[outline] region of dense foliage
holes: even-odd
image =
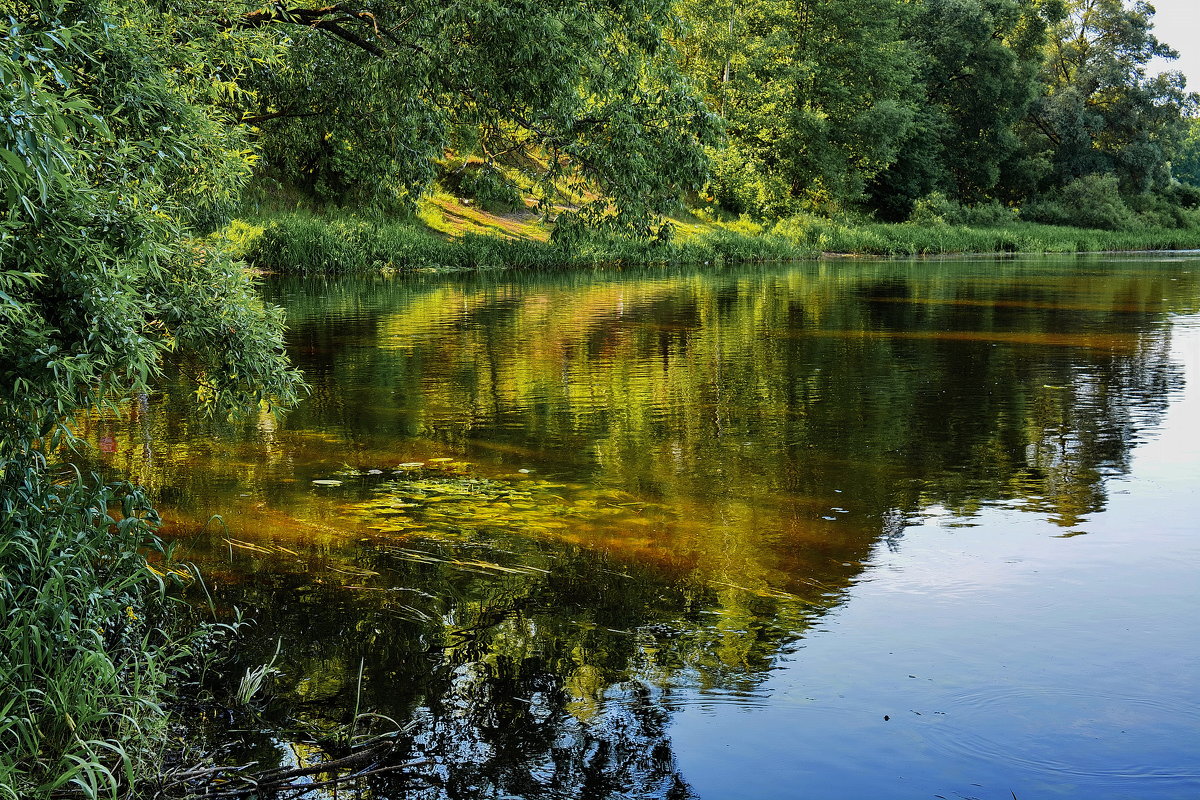
[[[555,3],[473,2],[428,6],[378,1],[361,5],[263,10],[223,18],[224,29],[274,30],[279,60],[262,60],[237,79],[227,109],[254,130],[264,156],[260,173],[320,204],[407,208],[435,182],[505,208],[518,207],[520,194],[497,185],[509,181],[542,202],[590,200],[591,223],[598,209],[624,216],[666,210],[682,191],[699,187],[707,172],[712,199],[725,211],[769,218],[797,213],[871,213],[888,220],[906,219],[932,196],[963,206],[1029,207],[1032,220],[1118,228],[1185,224],[1179,210],[1192,203],[1176,191],[1170,164],[1179,156],[1195,101],[1178,73],[1147,74],[1150,60],[1175,56],[1153,33],[1151,6],[1122,0],[804,0]],[[1113,213],[1081,214],[1076,198],[1100,192]]]
[[[409,205],[436,177],[435,163],[449,150],[505,164],[521,172],[537,196],[547,199],[568,186],[581,193],[597,188],[626,209],[660,208],[684,187],[700,185],[705,175],[700,143],[713,141],[718,122],[679,73],[664,35],[671,10],[667,1],[604,0],[539,2],[475,0],[450,4],[423,2],[370,2],[353,12],[341,6],[306,13],[253,15],[229,23],[275,29],[288,54],[281,64],[264,64],[247,77],[253,100],[243,111],[244,122],[261,129],[266,173],[285,183],[299,186],[320,200],[395,207]]]
[[[229,410],[263,399],[293,400],[300,382],[283,355],[279,315],[263,305],[243,268],[218,249],[188,242],[188,232],[221,217],[235,199],[251,165],[245,136],[216,110],[217,78],[257,49],[214,28],[184,28],[144,3],[7,0],[0,4],[0,112],[0,198],[0,495],[0,783],[0,796],[27,798],[69,790],[113,797],[154,772],[162,753],[163,702],[180,656],[190,648],[147,620],[162,610],[163,579],[147,563],[146,553],[163,550],[154,530],[155,516],[139,493],[54,467],[60,447],[76,445],[67,424],[75,409],[147,392],[167,363],[190,374],[214,410]]]
[[[706,44],[696,48],[688,67],[700,78],[708,77],[709,100],[722,108],[729,123],[730,146],[716,158],[718,199],[734,211],[777,213],[793,210],[796,203],[823,210],[862,196],[867,182],[894,160],[913,123],[917,98],[913,80],[917,64],[914,51],[901,37],[901,24],[911,7],[888,0],[855,0],[845,3],[763,1],[736,5],[699,2],[685,8],[699,26],[694,35]],[[707,25],[723,26],[728,22],[730,30],[720,48],[709,47]]]
[[[175,72],[161,97],[179,116],[161,132],[191,148],[196,170],[179,170],[164,188],[189,199],[189,221],[216,224],[237,195],[238,176],[253,161],[262,186],[306,203],[393,212],[410,210],[436,183],[509,211],[530,197],[545,211],[581,210],[584,222],[617,221],[624,230],[654,232],[647,220],[703,186],[723,211],[771,217],[798,213],[868,213],[887,220],[906,219],[931,196],[967,206],[1029,207],[1034,221],[1095,224],[1098,219],[1075,215],[1071,197],[1101,190],[1118,213],[1099,217],[1105,228],[1184,223],[1170,165],[1180,156],[1195,101],[1178,73],[1148,74],[1150,60],[1175,55],[1153,32],[1153,7],[1123,0],[748,0],[598,0],[551,2],[472,0],[451,4],[381,0],[325,5],[247,4],[210,0],[199,4],[84,4],[95,12],[138,22],[114,30],[160,48],[144,69]],[[106,82],[116,87],[119,59]]]
[[[922,101],[917,108],[915,121],[898,154],[872,185],[870,203],[884,218],[901,219],[911,214],[920,200],[935,192],[961,203],[979,204],[1000,196],[1001,180],[1009,182],[1026,167],[1019,128],[1040,91],[1037,79],[1046,25],[1037,5],[1023,0],[926,0],[911,14],[905,34],[919,54]]]
[[[869,211],[892,221],[906,218],[932,195],[968,206],[998,203],[1014,208],[1029,203],[1035,220],[1111,228],[1182,223],[1169,209],[1189,204],[1172,193],[1171,169],[1196,101],[1177,72],[1151,76],[1145,71],[1152,58],[1173,58],[1176,54],[1152,34],[1153,9],[1147,3],[1116,0],[925,0],[915,3],[862,0],[790,3],[690,0],[681,6],[693,25],[682,46],[684,68],[704,87],[707,100],[728,119],[729,142],[715,154],[715,194],[726,208],[760,214],[793,213],[798,210]],[[1120,214],[1087,215],[1071,198],[1099,191]]]

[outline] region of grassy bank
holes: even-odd
[[[1114,231],[1014,222],[994,227],[974,227],[954,225],[883,224],[879,223],[841,224],[835,222],[792,219],[778,223],[772,230],[775,234],[791,241],[801,241],[824,253],[891,256],[1015,253],[1065,253],[1111,251],[1200,249],[1200,228],[1150,229]]]
[[[745,262],[813,258],[819,253],[812,248],[769,233],[750,235],[718,227],[663,243],[604,235],[568,243],[509,237],[490,233],[466,232],[451,238],[414,223],[369,221],[350,217],[327,217],[298,213],[273,218],[256,237],[245,237],[245,255],[253,267],[274,272],[331,273],[430,268],[465,270],[488,268],[546,269],[614,264],[686,263],[721,261]]]
[[[940,224],[842,222],[816,217],[796,217],[769,224],[678,221],[673,238],[662,242],[599,235],[570,243],[547,241],[548,236],[516,237],[499,225],[490,229],[480,214],[469,229],[457,231],[416,221],[376,221],[347,216],[326,216],[305,212],[290,212],[265,218],[260,226],[236,225],[234,233],[252,266],[266,271],[296,273],[330,273],[437,268],[464,270],[487,268],[538,269],[588,267],[605,264],[724,263],[813,259],[823,254],[897,256],[1006,253],[1062,253],[1133,250],[1200,249],[1200,228],[1152,229],[1113,231],[1014,222],[986,227]]]

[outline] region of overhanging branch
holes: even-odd
[[[382,34],[372,13],[354,9],[344,3],[310,8],[291,8],[278,4],[272,8],[257,10],[232,19],[221,20],[220,26],[225,29],[249,29],[275,25],[298,25],[324,31],[373,55],[382,58],[387,56],[386,51],[375,42],[350,29],[346,25],[359,25],[368,27],[373,35]]]

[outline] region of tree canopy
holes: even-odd
[[[682,65],[728,122],[728,141],[714,153],[715,195],[734,211],[777,214],[800,210],[866,210],[892,220],[906,219],[920,199],[936,194],[964,204],[1052,201],[1076,179],[1114,177],[1122,198],[1131,199],[1170,189],[1170,166],[1196,102],[1179,73],[1147,74],[1151,59],[1176,56],[1153,32],[1151,5],[1117,0],[830,0],[826,2],[777,3],[772,0],[687,0],[679,6],[689,25],[681,41]]]
[[[408,204],[435,178],[434,163],[450,150],[521,167],[545,198],[554,194],[555,185],[588,185],[620,204],[655,207],[704,182],[705,166],[700,144],[714,142],[719,127],[715,114],[700,101],[678,69],[666,33],[673,12],[668,1],[605,0],[533,2],[526,0],[467,0],[450,4],[381,2],[307,9],[266,8],[222,23],[229,28],[274,28],[286,55],[277,63],[263,62],[245,80],[241,121],[261,129],[266,171],[284,181],[297,183],[321,199]]]
[[[187,241],[185,233],[231,204],[249,174],[252,159],[244,132],[223,119],[211,103],[218,71],[236,62],[238,41],[188,36],[143,5],[96,2],[66,3],[6,2],[9,24],[0,54],[5,125],[0,130],[0,193],[6,200],[0,223],[0,299],[5,311],[0,331],[0,407],[5,428],[0,457],[11,459],[48,434],[63,415],[113,393],[145,391],[168,353],[177,353],[207,396],[229,408],[260,397],[294,398],[297,378],[285,363],[277,314],[258,301],[249,278],[218,248]],[[117,14],[126,24],[110,24]]]

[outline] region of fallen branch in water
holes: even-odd
[[[346,756],[306,767],[273,769],[257,773],[247,773],[248,768],[254,765],[195,768],[170,775],[168,782],[160,786],[160,794],[181,795],[189,800],[234,800],[261,796],[268,793],[287,794],[294,799],[314,790],[334,787],[378,775],[408,771],[431,762],[424,759],[407,761],[399,764],[382,763],[384,758],[395,750],[396,742],[388,740]],[[298,783],[303,780],[344,770],[354,770],[319,781]],[[437,779],[415,773],[411,776],[427,782]]]

